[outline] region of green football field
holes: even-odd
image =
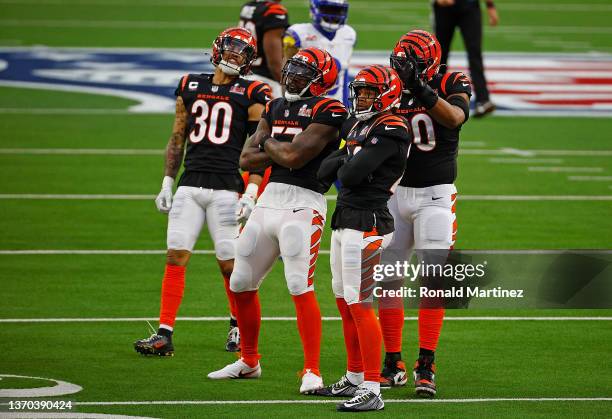
[[[153,202],[163,176],[163,149],[170,133],[172,114],[130,114],[124,111],[136,102],[107,96],[0,87],[0,279],[1,283],[0,334],[5,347],[0,360],[0,398],[10,389],[46,387],[60,380],[83,387],[77,394],[37,399],[73,401],[73,412],[160,417],[334,417],[336,401],[300,396],[298,389],[302,359],[293,306],[278,262],[260,290],[263,320],[260,342],[263,376],[258,380],[223,382],[207,380],[206,374],[236,359],[224,350],[227,311],[224,292],[207,232],[202,234],[187,274],[185,296],[179,315],[175,337],[176,357],[164,359],[137,356],[131,342],[150,334],[146,319],[156,326],[164,261],[166,216],[158,213]],[[457,212],[459,227],[456,248],[473,250],[612,249],[612,122],[605,118],[492,117],[469,121],[461,133]],[[386,410],[368,415],[395,417],[612,417],[611,310],[449,310],[437,353],[439,397],[431,402],[415,398],[409,388],[385,391]],[[160,47],[205,48],[222,28],[235,23],[241,0],[222,1],[0,0],[0,46]],[[503,26],[486,30],[486,46],[491,51],[612,52],[611,32],[612,4],[608,1],[498,1]],[[412,26],[429,27],[427,1],[351,1],[351,21],[359,33],[359,49],[384,50]],[[329,255],[322,251],[316,271],[316,286],[323,316],[322,374],[328,384],[343,374],[345,363],[341,327],[331,290]],[[404,335],[404,357],[409,365],[418,354],[416,312],[409,310]],[[308,19],[304,1],[284,0],[293,22]],[[330,232],[327,226],[321,249],[328,251]],[[329,215],[335,203],[329,200]],[[45,378],[16,378],[2,375]]]

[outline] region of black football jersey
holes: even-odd
[[[453,129],[446,128],[429,115],[421,104],[409,94],[403,94],[399,109],[395,112],[403,116],[409,121],[414,135],[413,143],[406,167],[405,173],[400,183],[401,186],[421,188],[441,184],[453,184],[457,176],[457,159],[460,127]],[[444,99],[453,94],[464,93],[471,97],[471,87],[469,79],[462,72],[454,72],[443,75],[438,74],[429,82],[429,86],[437,92],[439,96]]]
[[[289,19],[286,8],[277,2],[273,1],[250,1],[241,8],[239,25],[250,31],[255,37],[257,41],[258,57],[253,64],[251,68],[254,73],[268,78],[272,78],[271,72],[269,71],[263,47],[263,37],[265,32],[272,29],[282,28],[285,29],[289,27]]]
[[[185,171],[179,183],[180,186],[193,186],[205,188],[235,190],[242,193],[243,183],[239,173],[239,157],[247,137],[248,109],[251,105],[258,103],[265,105],[270,98],[271,92],[269,85],[259,81],[252,81],[239,78],[233,83],[224,85],[213,85],[211,74],[189,74],[182,77],[174,94],[181,97],[189,115],[187,131],[187,143],[184,161]]]
[[[403,175],[412,137],[408,123],[402,116],[383,114],[366,121],[358,121],[353,118],[348,119],[343,127],[342,133],[346,143],[347,153],[350,158],[365,149],[376,149],[383,141],[392,142],[396,153],[390,157],[370,174],[364,183],[354,187],[341,187],[336,204],[355,208],[372,209],[386,207],[387,202]]]
[[[340,129],[348,114],[342,103],[335,99],[320,97],[312,97],[302,100],[290,102],[283,98],[279,98],[269,101],[262,116],[268,123],[272,132],[272,137],[279,141],[292,142],[295,136],[303,131],[312,123],[317,123],[336,127]],[[314,158],[299,169],[290,169],[275,163],[272,166],[269,182],[276,182],[294,185],[312,190],[324,194],[332,184],[319,181],[317,177],[317,173],[321,163],[329,154],[338,149],[340,143],[339,139],[329,142],[323,150]]]

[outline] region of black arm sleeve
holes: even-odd
[[[329,155],[323,160],[317,173],[317,178],[323,182],[332,182],[336,180],[338,168],[346,161],[347,155],[346,148],[341,149],[337,150]]]
[[[371,145],[362,149],[353,157],[344,164],[338,171],[338,178],[343,185],[349,187],[358,185],[362,182],[387,159],[398,152],[398,146],[395,140],[388,138],[377,136],[378,140],[376,145]]]
[[[469,105],[464,98],[457,96],[453,96],[449,98],[448,97],[447,102],[454,106],[456,106],[460,108],[464,113],[465,118],[463,122],[464,123],[468,120],[469,116],[470,108],[469,110]]]
[[[248,136],[249,136],[253,135],[256,131],[259,121],[247,121],[247,132]]]

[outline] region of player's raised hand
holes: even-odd
[[[155,203],[159,211],[166,214],[170,211],[172,204],[172,187],[174,183],[174,178],[167,176],[165,176],[162,182],[162,187],[160,192],[156,198]]]

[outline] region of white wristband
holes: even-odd
[[[249,195],[256,199],[257,195],[257,194],[259,187],[257,184],[253,183],[249,183],[244,192],[243,195]]]
[[[169,176],[164,176],[162,183],[162,189],[172,189],[172,188],[174,184],[174,178],[173,178]]]

